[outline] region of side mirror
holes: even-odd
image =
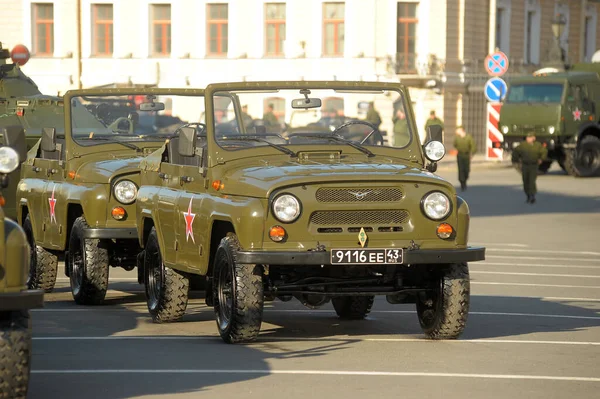
[[[21,126],[8,126],[4,128],[0,128],[0,135],[2,135],[2,144],[9,147],[13,148],[18,154],[21,160],[25,160],[27,155],[27,145],[25,132]]]
[[[431,125],[427,127],[426,132],[426,138],[425,142],[427,143],[435,141],[442,143],[444,142],[443,131],[443,130],[442,126],[438,125]]]
[[[182,127],[180,130],[179,136],[178,151],[181,156],[190,157],[195,155],[195,151],[196,147],[197,139],[196,129],[192,127]]]
[[[53,152],[57,150],[56,141],[56,133],[55,128],[42,128],[41,146],[41,150],[47,152]]]

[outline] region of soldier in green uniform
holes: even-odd
[[[433,110],[430,112],[430,116],[427,120],[425,126],[425,131],[429,126],[434,125],[438,125],[442,127],[442,129],[444,128],[444,124],[442,120],[436,116],[435,110]]]
[[[243,105],[242,108],[242,120],[245,126],[246,130],[248,130],[251,126],[252,128],[253,121],[252,117],[248,114],[248,107],[247,105]]]
[[[470,171],[470,163],[476,149],[473,137],[465,132],[463,126],[458,126],[456,130],[456,136],[454,142],[454,146],[457,151],[457,159],[459,179],[462,191],[467,190],[467,181]]]
[[[527,196],[526,202],[532,204],[536,202],[535,195],[537,191],[536,186],[536,182],[538,171],[538,165],[542,163],[547,158],[548,150],[538,142],[536,142],[536,138],[534,132],[529,132],[527,135],[526,140],[513,150],[512,155],[512,163],[520,163],[524,190]]]
[[[379,113],[375,110],[373,102],[369,102],[368,111],[366,117],[366,121],[370,123],[378,129],[381,124],[381,118]]]
[[[393,130],[394,134],[394,147],[404,147],[409,143],[410,139],[410,134],[408,125],[405,113],[400,109],[398,109],[395,116],[392,119],[394,126]]]
[[[265,125],[270,126],[274,126],[279,124],[278,120],[273,111],[274,111],[274,106],[272,103],[268,105],[268,111],[263,115],[263,119],[265,123]]]

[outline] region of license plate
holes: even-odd
[[[403,260],[403,249],[335,249],[330,252],[331,264],[346,264],[350,265],[359,264],[402,264]]]

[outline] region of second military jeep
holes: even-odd
[[[52,126],[43,129],[42,137],[29,152],[21,171],[22,178],[17,189],[18,219],[26,233],[32,248],[29,286],[51,291],[55,283],[59,258],[65,257],[65,274],[70,277],[71,290],[75,301],[80,304],[94,305],[103,302],[107,291],[110,266],[133,270],[137,264],[138,246],[135,211],[135,202],[139,185],[139,165],[141,160],[161,146],[167,138],[187,122],[180,117],[195,121],[203,117],[204,107],[203,91],[190,89],[85,89],[66,92],[64,99],[64,134],[57,134],[57,129]],[[178,107],[179,114],[172,114],[172,104]]]
[[[340,318],[363,319],[370,311],[376,295],[384,295],[391,304],[416,303],[419,321],[427,337],[438,339],[457,338],[464,329],[469,308],[470,286],[467,262],[484,259],[484,248],[468,247],[469,208],[450,183],[431,173],[445,152],[442,142],[429,139],[424,148],[419,141],[408,91],[401,84],[356,82],[300,82],[213,83],[205,89],[206,123],[181,128],[179,133],[141,163],[141,185],[136,202],[139,234],[148,308],[156,323],[180,320],[187,307],[190,276],[207,275],[206,302],[215,309],[219,334],[228,344],[256,339],[262,322],[264,300],[296,298],[311,309],[331,302]],[[357,115],[360,103],[372,101],[383,117],[383,127],[392,132],[392,123],[405,125],[394,138],[395,148],[384,143],[374,126],[357,118],[323,131],[294,122],[286,116],[298,109],[317,113],[316,118],[334,101],[346,115]],[[260,126],[245,127],[242,117],[242,105],[247,105],[249,114],[261,115],[273,100],[285,104],[278,117],[282,127],[277,133]]]

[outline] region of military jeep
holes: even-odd
[[[0,192],[0,398],[24,398],[27,393],[30,370],[31,348],[31,326],[29,309],[43,307],[43,292],[39,290],[27,290],[26,281],[29,268],[29,247],[24,233],[17,223],[5,217],[3,209],[4,198]],[[0,149],[0,189],[5,189],[8,185],[8,175],[18,167],[20,158],[17,150],[3,145]]]
[[[450,183],[431,173],[445,152],[442,142],[434,140],[433,130],[424,148],[419,141],[408,91],[398,83],[336,82],[259,82],[212,84],[206,87],[206,125],[186,127],[140,164],[142,172],[136,207],[139,241],[144,250],[142,254],[147,305],[155,323],[180,320],[187,307],[189,279],[196,274],[206,276],[206,304],[214,307],[218,330],[225,343],[249,342],[257,337],[262,321],[264,301],[297,299],[311,309],[330,302],[341,319],[363,319],[370,311],[376,295],[384,295],[391,304],[415,303],[421,328],[430,339],[449,339],[458,337],[465,327],[469,307],[470,283],[467,262],[483,260],[485,248],[468,247],[469,208]],[[392,118],[397,114],[407,125],[406,134],[394,137],[395,147],[384,145],[376,128],[358,117],[325,131],[286,120],[286,131],[278,134],[257,126],[248,130],[242,121],[241,104],[248,105],[248,112],[260,114],[273,97],[285,100],[287,114],[297,110],[323,110],[327,99],[343,100],[345,115],[356,115],[360,102],[373,101],[384,121],[382,127],[392,132]],[[358,138],[357,127],[364,128]]]
[[[58,134],[52,126],[43,129],[42,137],[29,152],[21,172],[22,178],[17,188],[18,221],[22,224],[32,248],[29,286],[51,291],[55,283],[59,258],[65,257],[65,274],[70,277],[71,290],[76,303],[87,305],[101,304],[106,296],[109,277],[109,266],[133,270],[137,264],[137,256],[140,251],[137,239],[135,204],[139,180],[139,164],[143,157],[156,150],[188,120],[194,122],[199,121],[204,111],[203,90],[141,89],[88,89],[66,92],[64,99],[64,134]],[[171,104],[175,104],[180,115],[172,114]]]

